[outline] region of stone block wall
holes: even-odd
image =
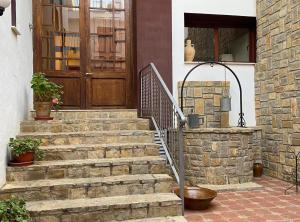
[[[228,94],[230,87],[230,82],[226,81],[226,89],[225,86],[225,81],[187,81],[185,84],[183,94],[184,101],[183,105],[184,107],[183,111],[186,116],[191,113],[192,109],[195,114],[199,114],[199,116],[204,118],[204,124],[199,127],[203,128],[221,128],[221,122],[220,101],[221,97],[226,93]],[[181,90],[182,82],[178,82],[178,90],[179,106],[181,99]],[[229,113],[226,113],[228,119],[229,117]]]
[[[300,147],[300,0],[257,0],[257,54],[256,77],[256,107],[257,125],[263,129],[262,134],[264,145],[262,155],[265,173],[271,176],[291,181],[291,174],[295,165],[292,156],[288,150]]]
[[[262,137],[262,130],[259,128],[254,128],[253,137],[252,136],[253,142],[252,140],[253,157],[254,162],[258,162],[261,163],[262,161],[262,147],[264,147],[264,141]]]
[[[185,156],[186,182],[190,185],[194,186],[198,184],[214,184],[218,185],[229,184],[236,184],[240,183],[251,182],[253,178],[253,162],[260,159],[260,130],[249,128],[237,128],[213,129],[205,128],[207,129],[186,130],[184,133],[184,142],[185,146],[184,153]]]

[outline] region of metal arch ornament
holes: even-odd
[[[239,116],[238,127],[246,127],[246,122],[244,118],[243,107],[243,97],[241,84],[239,79],[235,73],[231,68],[226,65],[222,63],[213,61],[208,61],[210,62],[203,62],[198,64],[189,71],[186,75],[182,84],[181,89],[181,110],[183,110],[183,91],[185,83],[190,74],[199,67],[203,65],[209,64],[212,68],[214,65],[215,64],[220,65],[224,67],[230,71],[232,73],[236,80],[238,84],[240,93],[240,111]]]

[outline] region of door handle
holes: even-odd
[[[86,73],[87,76],[93,75],[93,73]]]

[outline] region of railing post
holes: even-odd
[[[154,92],[153,94],[154,89],[153,76],[152,71],[151,69],[150,76],[150,98],[149,98],[151,101],[151,115],[153,115],[153,110],[154,106],[153,108],[154,105],[153,102],[154,104],[153,97]]]
[[[139,77],[138,92],[139,97],[138,100],[138,116],[141,117],[143,116],[143,89],[142,91],[143,87],[143,83],[142,74],[140,71],[139,74],[138,79]]]
[[[159,94],[159,114],[160,112],[159,117],[159,123],[160,127],[163,127],[162,122],[162,104],[163,106],[162,99],[162,93],[160,89]]]
[[[179,164],[179,176],[180,196],[182,200],[182,214],[184,215],[184,195],[185,177],[184,154],[183,129],[183,123],[181,122],[182,120],[178,117],[177,122],[178,120],[178,140]]]

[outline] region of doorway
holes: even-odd
[[[115,108],[134,108],[135,80],[133,73],[132,45],[132,4],[130,0],[33,0],[34,18],[34,68],[36,72],[44,72],[50,80],[63,86],[63,108],[68,109],[92,109]]]

